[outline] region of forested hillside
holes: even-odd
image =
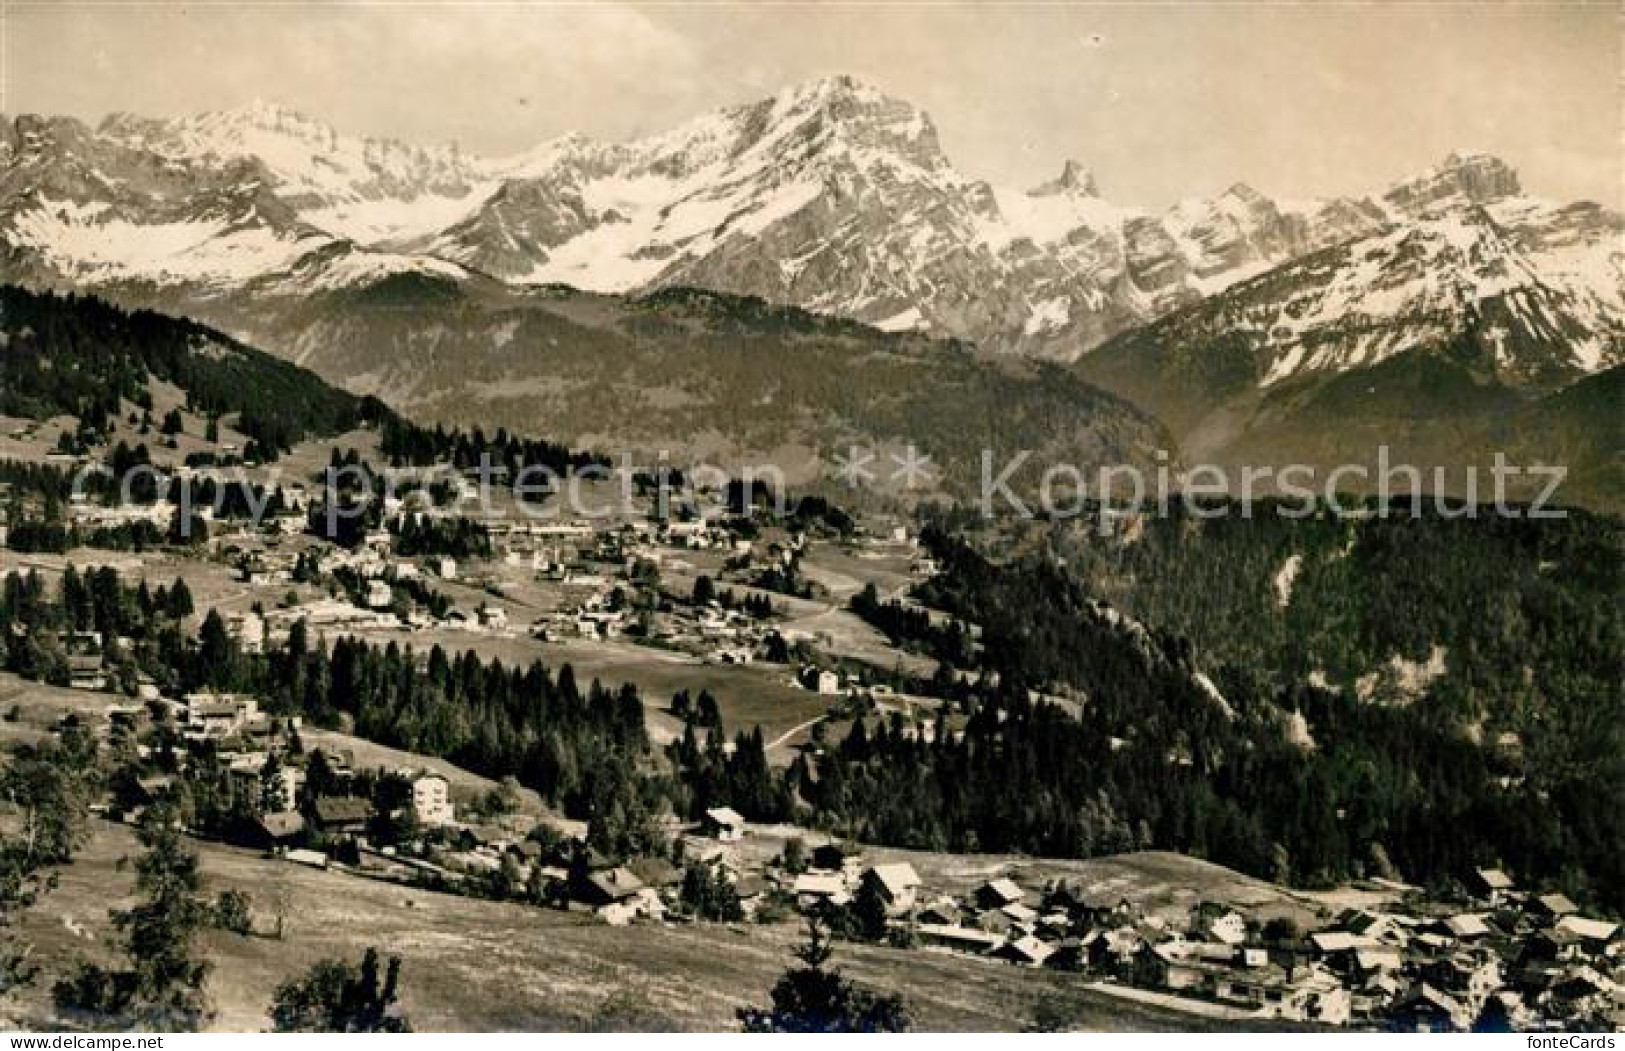
[[[1149,523],[1140,541],[1080,544],[1076,571],[1047,553],[998,566],[946,531],[927,534],[945,569],[919,598],[983,628],[984,662],[1001,684],[965,700],[971,716],[960,741],[943,731],[929,744],[890,729],[857,726],[801,786],[827,820],[882,840],[924,847],[1086,854],[1149,846],[1187,851],[1261,875],[1315,885],[1367,872],[1441,885],[1479,865],[1497,862],[1620,910],[1625,823],[1617,808],[1596,805],[1625,791],[1625,711],[1621,710],[1618,522],[1585,516],[1554,523],[1418,518],[1292,523],[1262,518]],[[1029,699],[1028,687],[1066,693],[1080,712]],[[1294,553],[1301,557],[1288,594],[1282,568]]]
[[[255,441],[262,458],[272,458],[306,436],[334,434],[390,415],[380,402],[339,391],[305,369],[251,348],[204,325],[143,310],[127,311],[92,297],[32,292],[12,286],[0,286],[0,414],[33,418],[67,415],[81,419],[81,429],[94,434],[122,412],[122,402],[151,407],[149,382],[155,378],[183,389],[194,411],[209,416],[238,413],[237,429]]]
[[[798,487],[830,480],[835,456],[857,445],[882,451],[914,446],[931,459],[931,488],[965,497],[977,494],[982,450],[1005,456],[1031,449],[1034,463],[1069,463],[1087,471],[1118,463],[1150,465],[1152,450],[1173,447],[1158,421],[1057,365],[994,358],[960,342],[885,331],[749,297],[673,287],[641,299],[583,293],[564,288],[500,289],[478,284],[421,295],[330,293],[233,312],[227,302],[184,304],[184,308],[306,366],[335,384],[380,398],[417,422],[539,435],[578,447],[629,452],[650,465],[664,449],[674,462],[709,463],[731,471],[771,463]],[[1017,490],[1036,485],[1036,470],[1014,480]]]

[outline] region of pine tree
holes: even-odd
[[[0,795],[15,807],[15,824],[0,840],[0,999],[34,980],[38,972],[30,945],[17,930],[19,919],[55,886],[54,866],[68,862],[85,834],[84,817],[88,803],[86,769],[94,757],[94,742],[80,741],[81,734],[71,729],[64,734],[63,743],[21,748],[0,772]]]
[[[185,845],[173,804],[160,801],[145,812],[138,835],[146,851],[136,862],[136,885],[144,898],[129,910],[113,912],[113,920],[127,964],[124,970],[113,971],[85,962],[71,978],[58,983],[54,996],[59,1008],[92,1026],[159,1031],[197,1031],[212,1015],[203,986],[210,965],[195,956],[193,938],[212,916],[210,905],[199,897],[201,882],[197,855]]]
[[[819,920],[809,920],[806,942],[794,952],[802,966],[789,968],[771,992],[772,1007],[766,1009],[749,1007],[737,1010],[744,1031],[755,1033],[884,1033],[907,1032],[912,1023],[902,999],[895,995],[879,995],[857,988],[836,969],[826,967],[833,953],[828,930]]]
[[[303,977],[285,982],[276,991],[270,1013],[274,1032],[391,1033],[411,1033],[411,1026],[399,1008],[399,983],[401,964],[399,957],[391,957],[381,986],[379,981],[377,949],[368,947],[359,968],[337,959],[320,960]]]
[[[262,766],[259,777],[260,785],[258,809],[261,814],[278,814],[291,809],[293,801],[289,800],[281,760],[273,751]]]

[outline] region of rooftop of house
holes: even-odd
[[[956,925],[922,923],[917,926],[917,933],[923,937],[972,945],[985,949],[991,949],[998,946],[1003,940],[1001,936],[975,928]]]
[[[1559,916],[1577,912],[1578,908],[1572,900],[1562,893],[1554,893],[1536,897],[1535,902],[1539,907],[1550,914]]]
[[[1611,940],[1620,930],[1619,924],[1570,914],[1564,916],[1556,923],[1556,929],[1569,933],[1586,940],[1601,941]]]
[[[681,869],[662,858],[654,857],[639,857],[629,862],[627,868],[646,885],[656,887],[673,885],[682,881],[683,873]]]
[[[805,873],[798,876],[792,886],[793,892],[797,894],[835,895],[846,892],[846,883],[839,874]]]
[[[304,830],[305,825],[303,817],[295,812],[264,814],[256,820],[262,831],[276,838],[282,838],[295,835]]]
[[[873,866],[868,872],[889,892],[895,894],[913,890],[921,885],[921,880],[914,868],[909,863],[890,863]]]
[[[1490,934],[1491,930],[1488,925],[1483,914],[1464,913],[1449,917],[1444,920],[1444,925],[1451,934],[1458,938],[1480,937]]]
[[[1019,900],[1026,895],[1024,889],[1008,878],[999,878],[986,882],[980,890],[990,893],[1005,902],[1013,902]]]
[[[645,885],[634,873],[623,866],[592,872],[587,878],[588,882],[597,893],[608,900],[615,901],[628,897],[644,889]]]
[[[1345,931],[1322,931],[1309,935],[1309,940],[1314,947],[1322,952],[1333,953],[1374,947],[1376,943],[1368,937]]]
[[[745,819],[736,811],[729,807],[717,807],[709,809],[705,812],[708,820],[716,825],[733,828],[744,827]]]
[[[325,824],[364,821],[372,816],[372,806],[368,800],[352,797],[320,797],[314,803],[317,820]]]

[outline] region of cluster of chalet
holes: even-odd
[[[352,551],[334,547],[322,548],[310,565],[315,574],[329,576],[346,570],[362,583],[359,590],[347,597],[322,597],[265,613],[236,613],[228,616],[228,627],[246,653],[261,652],[267,644],[284,639],[294,623],[303,622],[310,631],[375,630],[406,630],[437,626],[499,632],[507,629],[505,612],[495,606],[471,611],[452,609],[441,623],[410,603],[402,613],[398,586],[432,577],[444,580],[458,579],[457,561],[446,557],[421,559],[422,563],[390,557],[391,534],[381,531],[368,535],[368,541]],[[257,588],[286,588],[292,581],[298,556],[284,550],[256,550],[236,553],[235,565],[241,581]]]
[[[767,871],[764,890],[786,894],[803,914],[821,914],[850,905],[866,887],[877,893],[900,940],[928,950],[977,955],[1022,966],[1072,971],[1224,1007],[1260,1018],[1414,1031],[1465,1031],[1490,1020],[1515,1030],[1616,1029],[1625,1024],[1625,934],[1617,923],[1583,916],[1563,894],[1522,895],[1502,870],[1478,872],[1479,891],[1464,911],[1406,897],[1404,906],[1347,910],[1313,933],[1269,933],[1266,917],[1214,900],[1144,909],[1112,881],[1086,886],[1054,881],[1038,889],[1001,876],[958,896],[931,893],[908,862],[869,864],[837,844],[814,848],[809,869],[796,875]],[[708,811],[701,831],[718,844],[733,844],[747,833],[745,821],[729,808]]]
[[[645,586],[644,569],[682,573],[694,568],[682,555],[691,550],[721,549],[740,562],[750,560],[756,541],[739,535],[740,519],[703,517],[688,521],[633,521],[595,524],[578,522],[523,526],[507,525],[496,532],[504,563],[531,566],[543,580],[566,586],[574,597],[532,625],[531,634],[544,640],[617,638],[633,629],[632,618],[614,593]],[[714,600],[694,604],[666,605],[641,617],[636,630],[660,645],[688,650],[718,663],[746,664],[759,657],[765,646],[769,629],[759,622]],[[778,545],[767,545],[771,557]]]
[[[619,926],[638,920],[661,920],[675,907],[685,871],[661,857],[638,857],[622,863],[603,858],[593,851],[577,846],[585,861],[573,872],[548,869],[546,874],[563,880],[555,886],[557,899],[566,901],[571,909],[591,912],[606,923]],[[762,878],[745,874],[732,848],[745,834],[746,823],[741,815],[727,807],[708,810],[698,826],[679,838],[685,863],[711,868],[731,882],[746,915],[753,915],[770,888]]]
[[[111,724],[125,726],[139,734],[151,728],[154,719],[163,718],[188,741],[212,741],[222,759],[228,759],[240,750],[278,750],[284,746],[283,736],[286,730],[299,728],[300,719],[276,720],[261,710],[257,699],[250,695],[204,691],[186,694],[178,698],[164,695],[155,683],[144,679],[138,684],[134,701],[108,706],[107,713]]]
[[[832,867],[833,855],[794,882],[797,905],[806,911],[847,903],[865,880],[879,888],[900,926],[921,946],[998,958],[1026,966],[1078,971],[1238,1009],[1262,1018],[1421,1031],[1467,1031],[1488,1017],[1516,1030],[1584,1028],[1614,1030],[1625,1024],[1625,939],[1617,923],[1582,916],[1563,894],[1521,896],[1498,869],[1479,873],[1485,889],[1475,911],[1452,912],[1419,902],[1415,908],[1346,911],[1328,927],[1299,940],[1264,942],[1258,921],[1223,903],[1201,902],[1182,916],[1163,908],[1148,914],[1114,890],[1054,884],[1039,891],[1005,878],[990,880],[960,898],[927,895],[908,864]]]
[[[627,611],[613,603],[608,589],[593,591],[574,603],[567,604],[548,616],[534,623],[529,631],[533,637],[547,642],[566,638],[611,639],[619,637],[625,630],[629,621]]]
[[[638,921],[662,921],[677,907],[685,871],[664,857],[644,856],[627,859],[607,858],[578,838],[558,838],[545,847],[536,838],[497,834],[489,827],[458,825],[455,831],[442,827],[435,836],[382,846],[365,842],[364,835],[372,814],[362,801],[324,800],[317,809],[327,835],[348,832],[359,844],[357,860],[342,867],[351,874],[431,886],[451,892],[466,892],[478,882],[505,875],[509,894],[522,887],[527,899],[593,915],[609,925],[622,926]],[[763,879],[741,874],[736,858],[724,844],[736,843],[745,822],[726,809],[709,814],[702,827],[681,838],[685,863],[711,867],[731,880],[747,915],[753,914],[771,887]],[[331,869],[335,863],[330,855],[289,849],[287,859]]]
[[[68,684],[71,688],[98,691],[107,689],[111,682],[108,665],[108,656],[131,649],[132,641],[123,637],[106,640],[101,632],[92,630],[79,631],[50,631],[40,633],[41,642],[59,649],[65,656],[68,672]],[[27,629],[20,623],[14,623],[9,627],[13,638],[21,638],[27,634]]]
[[[928,893],[911,865],[895,863],[866,866],[829,846],[814,852],[814,868],[796,879],[794,888],[798,909],[809,912],[845,904],[867,883],[880,893],[899,935],[926,950],[976,955],[1020,966],[1080,972],[1210,1001],[1265,1017],[1343,1025],[1350,1019],[1350,995],[1327,968],[1309,959],[1284,959],[1260,946],[1246,918],[1226,904],[1202,902],[1181,921],[1170,919],[1164,910],[1147,915],[1119,891],[1058,883],[1042,889],[1025,887],[1008,877],[992,879],[959,896]]]
[[[110,725],[123,726],[142,742],[157,720],[164,720],[188,741],[208,743],[225,772],[230,806],[251,818],[248,840],[267,849],[300,850],[313,844],[330,846],[367,835],[377,813],[373,800],[350,794],[358,776],[348,752],[319,748],[307,752],[293,745],[302,727],[299,717],[278,718],[263,712],[256,698],[246,694],[197,692],[175,699],[154,694],[142,702],[109,708]],[[380,772],[375,781],[390,780],[403,787],[396,810],[420,828],[448,827],[457,823],[448,780],[436,772],[404,768]],[[143,807],[167,792],[189,772],[184,765],[176,774],[155,774],[137,779],[135,798],[118,805],[128,820],[137,820]],[[317,762],[325,769],[325,795],[313,795],[310,771]],[[146,743],[138,744],[138,755],[149,758],[153,750]]]
[[[1515,1030],[1617,1028],[1625,1023],[1625,938],[1618,923],[1584,916],[1565,894],[1524,894],[1503,869],[1483,869],[1474,874],[1472,897],[1461,910],[1423,901],[1382,909],[1355,909],[1344,912],[1331,927],[1308,935],[1307,946],[1350,990],[1356,1016],[1383,1021],[1395,1028],[1429,1031],[1471,1030],[1486,1015]]]
[[[527,628],[533,636],[546,640],[614,638],[629,630],[629,616],[615,592],[640,585],[641,566],[687,569],[679,553],[699,549],[725,549],[737,557],[749,557],[753,541],[736,535],[741,524],[734,519],[701,517],[690,521],[491,521],[483,523],[494,544],[497,565],[530,571],[535,580],[564,586],[569,600]],[[320,578],[346,572],[362,583],[346,597],[313,599],[231,627],[247,649],[281,638],[295,621],[304,621],[311,630],[410,630],[434,627],[503,634],[526,627],[509,624],[506,609],[486,602],[471,611],[454,607],[438,620],[414,602],[403,602],[403,586],[419,582],[463,580],[499,593],[504,586],[493,573],[461,567],[453,557],[400,558],[393,553],[395,536],[385,529],[368,532],[354,549],[321,547],[309,567]],[[720,662],[746,663],[765,643],[765,630],[748,618],[713,603],[699,609],[675,611],[642,626],[665,644],[690,644]],[[284,588],[293,581],[298,556],[287,549],[231,550],[240,579],[252,587]],[[385,506],[386,516],[432,513]]]
[[[295,850],[314,844],[332,847],[348,842],[360,849],[370,846],[369,839],[380,809],[373,799],[346,793],[355,780],[353,765],[347,753],[323,750],[320,758],[328,770],[331,792],[315,796],[299,791],[291,791],[284,797],[289,801],[280,812],[268,807],[257,819],[261,847],[286,851]],[[450,828],[458,824],[448,779],[436,772],[404,767],[387,772],[388,777],[403,786],[404,796],[395,808],[395,817],[410,818],[413,827],[420,829]],[[278,767],[279,774],[293,785],[304,786],[307,768],[289,764]]]
[[[164,530],[171,525],[178,506],[166,499],[151,502],[121,501],[110,504],[99,503],[82,491],[69,496],[68,514],[71,521],[82,528],[98,528],[145,524]],[[276,513],[267,514],[253,531],[265,536],[293,535],[303,531],[307,524],[305,511],[309,495],[301,483],[281,485],[283,504]],[[243,481],[242,472],[236,468],[184,465],[156,474],[155,483],[162,488],[170,478],[191,485],[207,482],[228,485]],[[212,531],[217,527],[236,527],[246,534],[251,529],[241,520],[228,518],[218,519],[214,507],[207,503],[190,504],[192,513],[208,525]],[[84,458],[69,458],[83,466],[91,462]]]
[[[749,664],[763,655],[772,628],[738,610],[724,608],[719,602],[712,600],[665,614],[654,620],[653,631],[657,638],[668,645],[682,646],[701,654],[713,663],[740,665]]]

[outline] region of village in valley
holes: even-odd
[[[1586,0],[1353,3],[841,0],[837,2],[0,0],[0,1026],[9,1046],[148,1051],[170,1034],[634,1034],[1040,1033],[1343,1036],[1516,1033],[1530,1051],[1614,1051],[1625,1028],[1625,266],[1618,9]]]
[[[10,706],[13,733],[91,733],[118,764],[91,807],[99,821],[135,824],[154,803],[222,795],[209,804],[225,818],[195,834],[282,864],[457,896],[519,902],[610,926],[819,923],[846,939],[1066,975],[1104,995],[1213,1020],[1440,1031],[1625,1027],[1625,932],[1500,869],[1477,870],[1445,896],[1379,876],[1336,889],[1297,892],[1248,880],[1249,893],[1215,893],[1200,863],[1153,852],[1125,855],[1168,870],[1151,882],[1093,863],[956,856],[897,850],[854,841],[830,829],[748,821],[731,804],[652,815],[654,843],[612,854],[593,844],[587,821],[566,817],[512,777],[485,780],[431,756],[373,746],[346,722],[319,727],[248,692],[176,691],[135,666],[124,641],[86,628],[41,632],[14,622],[8,640],[49,654],[40,675],[85,699]],[[229,637],[228,651],[249,655],[346,638],[413,650],[422,663],[433,646],[511,663],[534,658],[597,679],[637,683],[655,744],[733,751],[725,734],[752,732],[775,769],[822,751],[838,729],[865,721],[924,739],[958,733],[965,717],[939,686],[980,674],[892,640],[851,611],[860,593],[945,623],[910,597],[938,568],[905,516],[849,513],[819,498],[770,515],[735,490],[683,488],[663,518],[645,493],[628,512],[605,518],[527,518],[506,507],[482,521],[464,511],[472,471],[440,462],[358,520],[347,543],[321,536],[320,456],[307,455],[305,477],[284,471],[275,484],[255,470],[274,511],[257,519],[200,508],[205,540],[146,549],[3,554],[3,570],[58,577],[112,566],[125,581],[186,580],[186,619]],[[66,511],[81,536],[143,523],[168,530],[176,510],[162,501],[127,507],[83,498]],[[241,484],[241,469],[184,467],[189,483]],[[5,696],[30,697],[25,681],[9,675]],[[965,646],[974,653],[980,631],[965,624]]]

